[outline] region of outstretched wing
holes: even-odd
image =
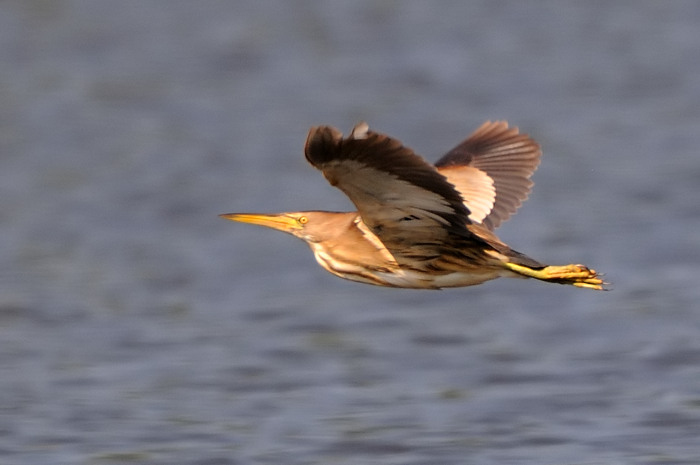
[[[305,154],[308,161],[322,172],[330,184],[342,190],[356,206],[364,222],[384,244],[400,263],[408,259],[430,260],[441,255],[445,245],[454,240],[477,239],[466,228],[469,212],[460,195],[435,168],[398,141],[385,135],[370,131],[366,123],[359,123],[346,139],[336,128],[325,126],[315,127],[310,130],[305,147]]]
[[[482,224],[492,231],[513,214],[527,198],[533,184],[530,178],[539,164],[541,153],[539,145],[526,134],[519,134],[518,128],[509,128],[506,121],[491,122],[487,121],[468,138],[441,158],[435,165],[440,173],[458,190],[470,212],[469,218],[473,221]]]

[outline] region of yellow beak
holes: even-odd
[[[282,214],[269,215],[265,214],[247,214],[230,213],[218,215],[222,218],[234,221],[258,225],[286,232],[290,232],[300,227],[296,219]]]

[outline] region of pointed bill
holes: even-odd
[[[298,222],[294,218],[281,214],[258,214],[236,213],[228,213],[219,215],[222,218],[229,220],[263,226],[274,229],[286,232],[290,232],[299,228]]]

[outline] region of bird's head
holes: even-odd
[[[234,221],[264,226],[291,234],[307,242],[321,242],[334,237],[347,229],[348,223],[355,217],[346,213],[342,213],[315,211],[306,211],[302,212],[291,212],[272,214],[229,213],[218,215],[223,218]]]

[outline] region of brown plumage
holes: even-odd
[[[378,285],[411,288],[433,288],[468,286],[503,276],[532,278],[593,289],[603,289],[604,284],[596,272],[582,265],[547,266],[511,249],[494,235],[493,230],[510,217],[527,197],[532,186],[530,178],[539,163],[541,152],[538,143],[503,122],[486,122],[467,139],[446,154],[433,166],[395,139],[369,130],[366,123],[359,123],[345,139],[336,128],[321,126],[310,129],[305,148],[306,159],[322,172],[329,182],[343,191],[356,206],[358,212],[299,212],[270,215],[246,214],[225,214],[223,218],[267,226],[290,233],[306,241],[313,251],[318,262],[330,272],[344,278]]]

